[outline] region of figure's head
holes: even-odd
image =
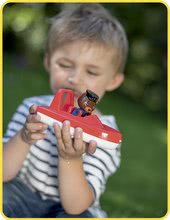
[[[74,90],[78,97],[86,88],[91,90],[98,94],[100,98],[104,95],[105,91],[111,91],[120,86],[124,78],[123,72],[126,60],[128,45],[126,35],[122,26],[117,20],[110,15],[110,13],[99,4],[91,3],[87,4],[84,3],[80,4],[74,4],[73,7],[67,7],[52,20],[52,24],[48,35],[46,49],[45,66],[50,75],[50,82],[53,92],[60,88],[68,88]]]
[[[96,94],[90,90],[86,90],[86,92],[81,95],[78,99],[78,103],[79,107],[80,107],[86,111],[86,112],[90,114],[95,108],[96,105],[99,98],[97,94]]]

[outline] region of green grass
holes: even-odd
[[[122,155],[122,160],[121,165],[116,174],[109,178],[105,192],[101,198],[101,204],[103,209],[107,211],[109,217],[130,217],[134,218],[141,217],[161,217],[166,214],[167,206],[167,137],[166,120],[159,115],[148,112],[142,105],[133,102],[126,97],[121,95],[117,92],[111,94],[107,94],[99,106],[103,113],[108,114],[113,114],[116,116],[118,125],[123,134]],[[31,67],[20,65],[16,65],[12,57],[4,56],[3,93],[3,126],[5,131],[8,122],[23,98],[37,95],[48,94],[50,90],[48,84],[48,76],[40,65],[36,67]]]
[[[108,94],[105,100],[100,104],[103,112],[114,113],[116,116],[120,130],[123,134],[122,155],[122,162],[120,168],[115,175],[110,178],[107,185],[107,189],[105,193],[101,198],[102,206],[108,212],[110,217],[160,217],[166,215],[167,193],[166,177],[167,171],[167,158],[166,121],[159,116],[152,114],[139,104],[134,103],[129,100],[128,99],[117,94]],[[111,102],[108,100],[114,100]]]

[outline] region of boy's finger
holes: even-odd
[[[39,115],[35,114],[30,114],[29,116],[28,114],[27,121],[29,123],[41,122],[40,121],[41,117]]]
[[[57,139],[58,145],[58,147],[62,149],[62,150],[66,150],[65,149],[62,138],[61,129],[60,127],[56,122],[53,127],[54,127],[54,131]]]
[[[95,153],[97,146],[97,145],[96,141],[92,141],[94,140],[90,141],[88,146],[86,150],[87,153],[91,154]]]
[[[36,105],[32,105],[29,109],[29,113],[31,114],[35,114],[36,112],[37,106]]]
[[[48,125],[43,123],[40,123],[36,122],[38,123],[26,123],[25,127],[26,127],[27,130],[34,132],[38,131],[42,131],[48,128]]]
[[[74,149],[77,151],[84,151],[83,141],[82,137],[83,131],[82,129],[78,127],[78,128],[75,129],[74,142]]]
[[[65,146],[65,147],[67,150],[71,150],[72,148],[72,142],[70,132],[70,122],[66,120],[66,122],[65,120],[63,124],[62,131],[63,142]]]
[[[32,133],[30,136],[31,139],[34,140],[38,140],[42,139],[47,138],[47,134],[43,133]]]

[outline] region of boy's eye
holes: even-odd
[[[71,66],[67,64],[65,64],[59,63],[59,66],[63,68],[70,68]]]
[[[87,71],[88,74],[93,76],[97,76],[98,74],[92,71],[88,70]]]

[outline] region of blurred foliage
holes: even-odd
[[[144,104],[152,111],[166,113],[167,87],[167,69],[166,65],[167,61],[167,8],[162,3],[102,3],[114,16],[118,18],[125,28],[129,41],[129,56],[125,72],[126,78],[124,84],[120,87],[119,92],[122,93],[136,101]],[[60,11],[61,3],[9,3],[4,6],[3,13],[3,27],[4,31],[3,42],[3,48],[5,53],[13,54],[17,57],[20,64],[33,65],[39,60],[43,58],[44,47],[49,26],[50,18]],[[40,63],[36,65],[41,65]]]

